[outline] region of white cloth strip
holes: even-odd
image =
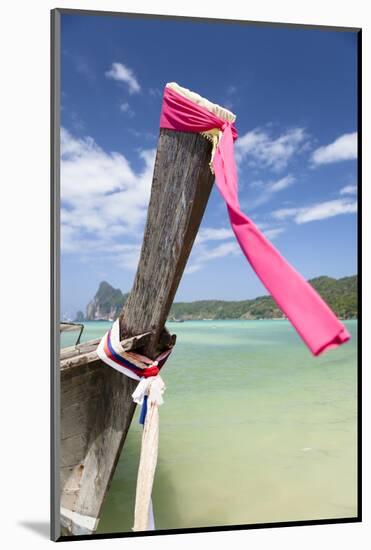
[[[144,531],[152,529],[151,524],[155,522],[151,520],[151,496],[158,455],[159,427],[159,407],[163,402],[162,395],[165,389],[165,385],[160,376],[148,378],[149,382],[148,386],[143,383],[137,394],[135,390],[135,399],[142,400],[148,391],[147,411],[142,438],[141,453],[137,481],[134,521],[133,531]]]

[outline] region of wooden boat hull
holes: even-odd
[[[136,386],[137,382],[124,376],[119,372],[104,365],[97,360],[61,372],[61,448],[60,481],[62,490],[61,499],[61,525],[71,534],[92,534],[97,528],[101,507],[110,484],[135,408],[131,395]]]
[[[129,339],[136,334],[149,333],[147,340],[139,342],[139,351],[151,357],[171,343],[164,332],[164,325],[187,261],[205,209],[214,179],[209,168],[211,143],[199,134],[183,133],[161,129],[158,144],[151,195],[141,255],[133,287],[120,318],[122,339]],[[82,346],[83,353],[72,349],[62,352],[60,375],[60,471],[61,525],[66,535],[85,535],[93,533],[97,528],[102,507],[134,413],[135,407],[131,397],[137,382],[102,363],[95,354],[97,340],[89,345]]]

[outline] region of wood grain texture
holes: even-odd
[[[163,329],[201,221],[213,183],[213,177],[209,168],[211,145],[204,137],[193,133],[183,133],[161,129],[159,138],[146,226],[139,264],[133,287],[120,317],[121,339],[150,332],[150,336],[139,343],[139,351],[151,357],[175,339]],[[137,384],[135,380],[128,378],[95,358],[94,346],[82,344],[83,354],[90,357],[81,363],[72,349],[62,352],[66,366],[70,360],[69,367],[61,369],[61,507],[74,517],[62,517],[62,524],[67,534],[88,534],[94,531],[97,521],[93,527],[79,524],[80,517],[98,520],[135,408],[131,396]]]
[[[150,356],[154,355],[158,340],[169,312],[201,221],[211,191],[214,178],[210,171],[209,164],[211,152],[211,145],[204,137],[194,133],[182,133],[161,129],[156,158],[149,209],[140,259],[133,287],[120,317],[122,338],[138,332],[152,331],[152,336],[144,351]]]
[[[97,347],[101,339],[94,339],[82,344],[62,349],[60,356],[60,366],[61,370],[69,368],[75,367],[81,364],[85,364],[96,361],[98,358],[97,351]],[[143,334],[122,340],[121,345],[124,351],[128,351],[143,347],[145,343],[149,340],[150,334],[149,332]]]

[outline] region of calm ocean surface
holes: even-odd
[[[161,374],[166,384],[165,402],[160,411],[160,448],[153,493],[156,529],[170,529],[237,524],[351,517],[357,515],[356,502],[356,400],[357,396],[356,345],[357,321],[344,322],[352,335],[351,342],[314,359],[287,321],[277,321],[194,321],[166,324],[170,331],[177,334],[177,345]],[[102,513],[98,532],[132,531],[136,480],[142,427],[138,423],[138,407]],[[103,335],[111,323],[86,322],[82,341]],[[73,335],[64,333],[61,345],[70,345]]]

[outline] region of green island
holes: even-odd
[[[172,307],[168,319],[170,321],[233,319],[245,319],[249,320],[266,319],[280,319],[285,317],[272,298],[268,296],[261,296],[253,299],[236,301],[214,300],[202,300],[190,302],[175,302]],[[319,276],[308,281],[318,291],[321,296],[340,319],[357,319],[357,274],[337,279],[326,276]],[[88,305],[85,314],[81,311],[77,312],[76,321],[91,320],[113,320],[117,318],[127,298],[128,294],[114,288],[109,283],[102,281],[99,286],[97,293]]]

